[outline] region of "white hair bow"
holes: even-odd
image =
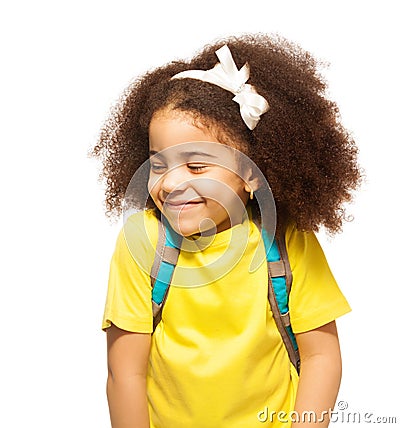
[[[224,45],[215,52],[220,62],[215,65],[212,69],[206,70],[189,70],[181,72],[173,76],[172,79],[181,78],[190,78],[200,80],[214,84],[234,94],[233,100],[239,104],[241,115],[245,123],[250,130],[254,129],[259,121],[261,115],[269,109],[269,105],[266,99],[257,93],[253,86],[246,83],[249,78],[250,72],[250,68],[247,62],[240,70],[238,70],[228,46]]]

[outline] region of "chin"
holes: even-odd
[[[192,227],[180,224],[172,223],[171,224],[172,228],[178,233],[182,236],[187,237],[189,237],[193,235],[199,234],[200,232],[198,227]]]

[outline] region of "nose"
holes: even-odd
[[[164,192],[169,194],[175,191],[183,190],[186,188],[187,178],[185,174],[185,171],[183,167],[176,167],[170,169],[165,173],[161,179],[161,187]]]

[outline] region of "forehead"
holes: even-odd
[[[161,112],[154,116],[150,123],[149,130],[149,150],[158,152],[183,143],[200,141],[213,142],[218,142],[216,136],[210,131],[203,127],[195,126],[193,118],[187,114],[175,112]]]
[[[201,141],[218,142],[234,149],[244,154],[248,154],[248,142],[230,134],[227,130],[212,123],[206,117],[194,115],[190,112],[179,110],[175,110],[170,105],[156,112],[151,119],[149,126],[149,151],[160,151],[170,146],[186,142]]]

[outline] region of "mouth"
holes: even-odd
[[[203,204],[203,201],[199,200],[192,200],[188,201],[164,201],[163,200],[162,205],[164,209],[179,211],[184,210],[189,210],[193,208],[197,207],[201,204]]]

